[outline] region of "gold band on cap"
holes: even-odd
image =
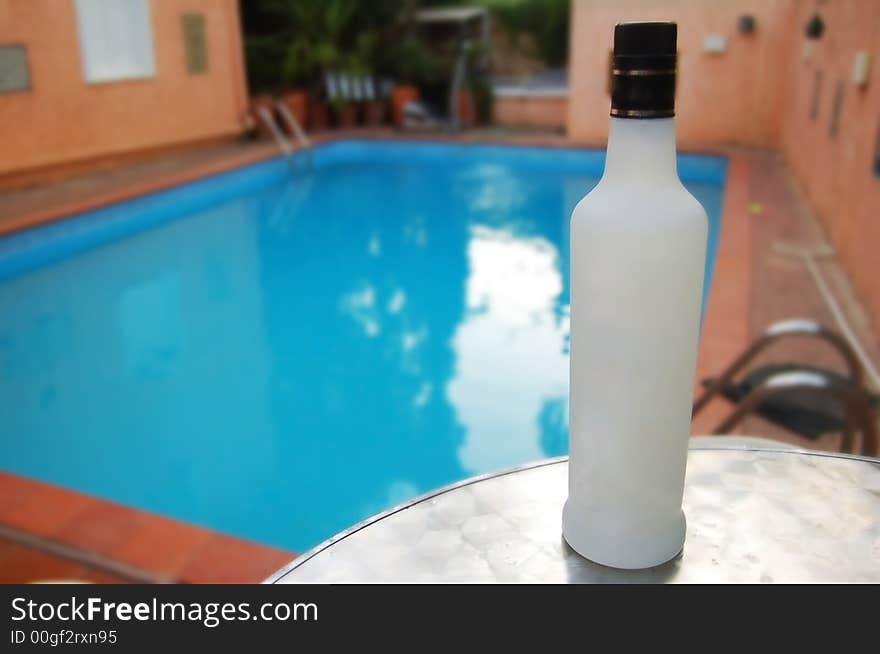
[[[613,69],[611,74],[622,76],[647,76],[668,75],[672,75],[676,74],[676,69],[665,69],[661,70],[651,69]]]
[[[611,116],[619,117],[640,118],[669,117],[674,116],[674,109],[656,110],[638,110],[628,109],[630,110],[619,109],[612,107],[610,113]]]

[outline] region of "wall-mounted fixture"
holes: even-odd
[[[880,128],[878,128],[876,141],[875,145],[874,164],[874,173],[876,177],[880,178]]]
[[[845,84],[843,79],[838,79],[835,85],[829,128],[829,135],[832,139],[836,138],[839,128],[840,117],[843,105],[845,89]]]
[[[821,101],[821,96],[823,77],[823,70],[817,69],[814,74],[813,91],[810,104],[810,109],[809,113],[810,119],[814,121],[818,118]]]
[[[27,91],[30,90],[30,76],[27,58],[27,52],[24,45],[0,45],[0,93]]]
[[[184,44],[185,59],[187,71],[191,74],[197,74],[206,72],[208,67],[205,31],[205,16],[200,13],[186,13],[181,16],[181,21]]]
[[[820,39],[825,29],[825,23],[819,14],[814,14],[807,23],[805,27],[805,34],[808,39]]]
[[[813,48],[814,43],[810,39],[804,42],[802,50],[802,57],[804,61],[808,61],[812,58]]]
[[[867,87],[870,75],[870,71],[871,57],[869,52],[863,50],[857,52],[855,56],[852,74],[852,80],[855,85],[861,88]]]
[[[704,37],[703,48],[704,52],[712,54],[721,54],[727,51],[727,40],[725,36],[721,34],[713,33]]]
[[[756,23],[754,16],[749,14],[739,16],[738,21],[738,29],[741,34],[750,34],[755,31]]]

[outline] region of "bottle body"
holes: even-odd
[[[685,527],[682,500],[698,339],[708,223],[704,209],[680,183],[675,165],[674,119],[630,120],[613,118],[605,173],[598,186],[575,207],[570,224],[571,262],[570,450],[569,495],[563,514],[563,533],[568,543],[584,557],[612,567],[639,568],[655,566],[677,555],[684,541]]]

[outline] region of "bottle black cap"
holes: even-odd
[[[612,97],[611,116],[627,118],[664,118],[674,116],[674,102],[676,78],[676,59],[677,25],[673,22],[628,22],[615,25],[612,77]]]

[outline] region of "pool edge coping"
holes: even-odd
[[[209,162],[129,184],[124,187],[96,193],[12,215],[0,222],[0,238],[98,209],[162,191],[282,156],[274,142],[258,144],[253,151],[234,153]],[[538,135],[503,135],[476,138],[468,133],[456,134],[410,133],[381,129],[356,129],[320,132],[311,136],[313,147],[348,140],[382,140],[403,142],[444,143],[501,146],[526,146],[572,150],[585,149],[604,149],[604,144],[575,141],[564,136]],[[678,154],[711,156],[725,158],[726,164],[723,185],[727,184],[732,153],[727,147],[712,147],[700,150],[681,149]],[[303,150],[301,146],[295,145],[293,152]]]
[[[0,508],[0,536],[4,540],[42,554],[138,583],[259,583],[266,573],[258,576],[251,570],[256,560],[294,561],[299,553],[269,545],[200,525],[3,469],[0,473],[0,482],[5,496],[16,498]],[[102,516],[100,522],[114,524],[112,531],[125,531],[125,536],[113,544],[107,543],[96,544],[93,526],[96,516]],[[165,542],[171,541],[172,547],[151,547],[150,535],[164,533]],[[217,558],[217,550],[237,555],[225,557],[224,565],[214,567],[204,564]],[[56,505],[52,511],[35,511],[34,505],[44,506],[54,500]]]

